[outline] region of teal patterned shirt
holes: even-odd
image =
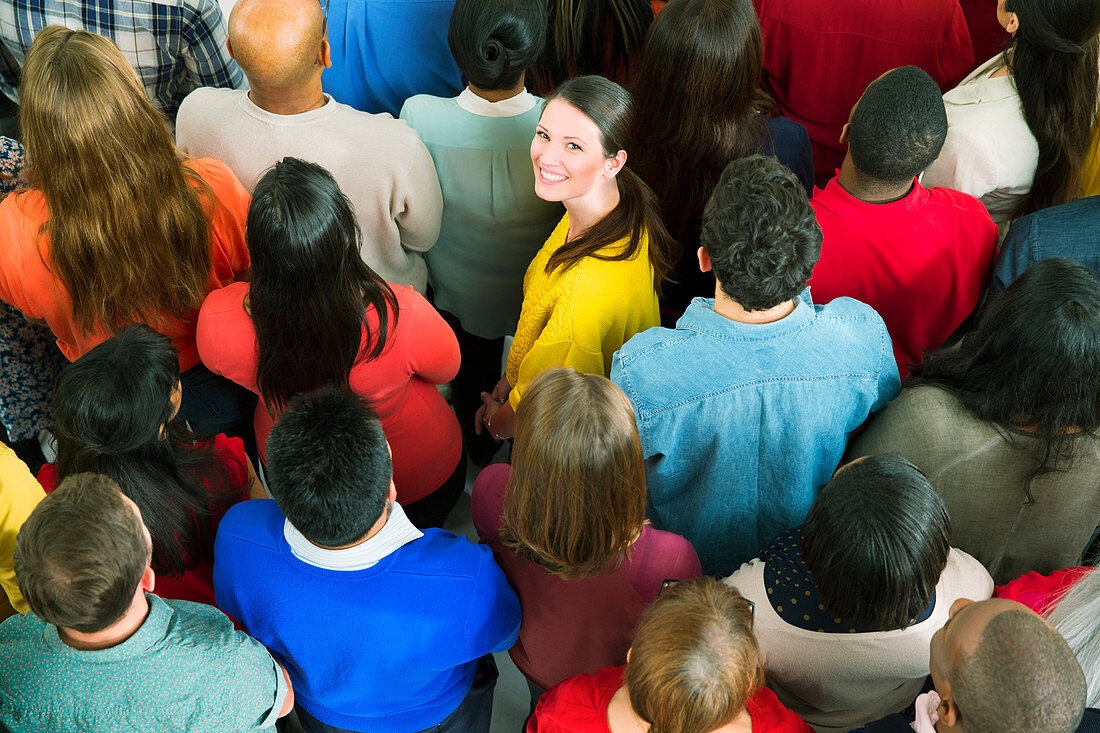
[[[224,614],[211,606],[149,595],[150,613],[141,628],[122,644],[104,650],[84,651],[67,646],[61,639],[56,628],[32,614],[12,617],[0,624],[0,720],[14,733],[36,731],[71,732],[189,731],[194,733],[260,730],[274,725],[287,693],[285,679],[265,647],[235,628]]]

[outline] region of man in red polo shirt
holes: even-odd
[[[764,67],[766,84],[784,115],[806,127],[811,141],[818,186],[825,183],[844,157],[844,146],[838,139],[853,105],[870,82],[889,69],[912,64],[928,72],[944,92],[952,88],[974,67],[974,55],[966,20],[957,0],[753,0],[760,19],[765,43]]]
[[[924,188],[915,177],[938,156],[949,126],[939,88],[928,74],[912,65],[890,71],[871,84],[855,106],[841,136],[849,148],[837,176],[822,189],[817,189],[811,202],[824,237],[820,257],[809,282],[814,302],[825,303],[844,295],[867,303],[881,315],[891,336],[899,371],[904,379],[910,365],[921,362],[925,352],[938,348],[974,309],[988,283],[997,250],[998,230],[981,203],[970,195],[944,188]]]

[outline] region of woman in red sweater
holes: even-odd
[[[162,597],[214,604],[212,577],[213,545],[218,522],[231,505],[249,498],[267,498],[239,439],[220,435],[204,440],[186,431],[182,420],[176,419],[181,399],[179,360],[169,338],[143,325],[132,325],[62,369],[56,381],[53,400],[58,448],[57,463],[44,465],[37,476],[46,491],[51,493],[64,478],[77,473],[89,472],[107,475],[138,506],[153,541],[152,566],[157,576],[156,593]]]
[[[391,286],[370,269],[359,256],[361,234],[350,204],[330,174],[319,165],[287,157],[259,179],[248,214],[246,235],[253,262],[251,283],[237,283],[211,294],[203,304],[198,320],[197,345],[205,366],[260,395],[254,422],[262,458],[271,427],[292,396],[328,384],[343,385],[368,399],[380,418],[391,448],[398,499],[411,521],[419,527],[441,526],[465,487],[465,464],[458,421],[435,386],[452,380],[461,362],[457,340],[452,330],[426,300],[410,287]]]
[[[681,582],[665,592],[641,617],[625,667],[607,668],[567,680],[544,694],[527,726],[527,733],[632,733],[650,730],[658,733],[813,733],[804,721],[781,704],[772,691],[760,685],[763,675],[761,654],[752,630],[753,608],[737,591],[707,577]]]

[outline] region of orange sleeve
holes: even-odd
[[[245,238],[245,227],[251,196],[231,170],[219,160],[211,158],[199,158],[185,162],[210,186],[214,196],[211,225],[212,271],[208,289],[213,290],[224,286],[237,279],[237,275],[250,267],[250,257]]]

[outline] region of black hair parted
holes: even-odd
[[[869,85],[853,111],[849,127],[849,148],[853,162],[859,173],[875,182],[899,183],[912,179],[930,165],[939,154],[947,135],[948,123],[945,106],[938,85],[926,72],[915,66],[905,66],[890,71]]]
[[[472,85],[484,90],[505,90],[515,87],[525,72],[541,55],[546,42],[547,28],[547,9],[544,0],[456,0],[450,20],[448,42],[452,54],[460,69]]]
[[[324,547],[341,547],[362,538],[385,512],[392,475],[392,463],[385,435],[378,417],[364,398],[346,389],[330,385],[294,397],[271,431],[267,445],[267,470],[270,492],[291,524],[309,540]]]
[[[795,175],[771,156],[755,155],[732,161],[725,169],[704,211],[701,242],[710,258],[720,289],[748,311],[767,310],[795,297],[803,290],[819,257],[823,237],[803,187]]]
[[[915,465],[893,453],[865,457],[844,467],[835,474],[815,500],[801,529],[800,552],[814,579],[825,608],[849,624],[883,630],[901,629],[909,625],[927,606],[947,562],[950,549],[951,527],[945,504],[924,475]]]
[[[293,395],[327,384],[347,385],[352,367],[380,356],[398,322],[398,304],[391,286],[364,262],[361,255],[361,231],[352,206],[330,173],[320,165],[288,156],[277,163],[258,180],[247,215],[246,240],[252,257],[252,278],[249,290],[249,309],[259,349],[256,385],[268,407],[279,411]],[[378,323],[372,330],[367,321],[368,310],[374,312]]]

